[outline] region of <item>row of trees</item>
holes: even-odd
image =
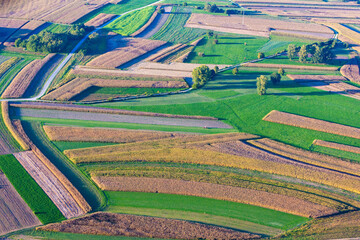
[[[28,40],[23,40],[19,38],[15,40],[15,46],[23,48],[29,51],[38,52],[52,53],[57,52],[64,52],[68,48],[68,44],[72,41],[80,39],[85,36],[87,32],[92,30],[94,27],[87,27],[82,24],[80,25],[72,25],[70,29],[65,33],[54,33],[47,31],[43,31],[38,34],[30,36]]]
[[[327,63],[332,61],[335,57],[335,56],[331,50],[331,49],[335,48],[337,43],[336,40],[330,40],[330,41],[312,44],[308,45],[304,45],[300,48],[297,47],[293,44],[289,44],[287,50],[288,54],[288,58],[291,60],[295,59],[298,56],[300,62],[304,63],[309,61],[308,60],[309,56],[311,56],[310,58],[310,62],[315,63]]]

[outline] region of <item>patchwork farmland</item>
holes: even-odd
[[[360,180],[360,121],[359,48],[360,40],[359,4],[353,1],[241,0],[236,1],[216,0],[146,0],[32,1],[17,0],[4,2],[0,10],[0,186],[1,195],[0,238],[19,239],[139,239],[332,239],[359,238]]]

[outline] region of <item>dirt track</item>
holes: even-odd
[[[156,117],[144,116],[124,115],[99,113],[77,112],[76,114],[72,111],[66,111],[46,110],[36,109],[16,108],[15,111],[17,116],[30,117],[50,118],[61,119],[87,120],[94,121],[117,122],[130,123],[145,124],[162,125],[175,126],[194,127],[223,128],[230,129],[233,128],[229,125],[217,120],[204,120],[190,119],[172,118]]]
[[[32,151],[28,151],[26,152],[15,153],[14,155],[17,159],[44,191],[59,209],[66,218],[70,218],[79,216],[84,214],[83,210],[80,207],[74,199],[66,189],[56,177],[37,157]]]
[[[29,207],[24,201],[11,184],[4,174],[0,171],[0,236],[10,232],[39,225],[41,225],[41,223],[37,218]]]

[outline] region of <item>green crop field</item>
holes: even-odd
[[[61,212],[59,210],[46,194],[30,175],[26,171],[13,155],[0,155],[0,167],[1,171],[5,173],[6,176],[20,195],[29,206],[34,212],[41,222],[45,224],[53,222],[60,221],[65,219]]]
[[[61,151],[67,150],[70,149],[74,149],[85,148],[101,146],[113,145],[114,143],[95,142],[77,142],[59,141],[52,141],[53,144]]]
[[[128,14],[124,15],[112,22],[103,29],[114,32],[124,36],[128,36],[133,33],[139,29],[145,24],[146,24],[154,12],[156,8],[155,6],[151,6],[137,11],[132,12]]]
[[[95,17],[100,13],[113,14],[120,15],[129,11],[157,2],[159,0],[124,0],[122,1],[121,1],[117,4],[108,4],[98,9],[93,11],[79,19],[74,23],[85,23]]]
[[[139,214],[138,211],[147,210],[148,213],[155,216],[163,211],[168,218],[178,218],[181,211],[183,213],[182,217],[186,220],[187,217],[198,214],[203,215],[203,221],[206,221],[206,216],[215,216],[227,218],[228,222],[239,220],[257,224],[259,228],[261,225],[277,229],[286,230],[293,228],[304,223],[309,219],[303,217],[263,208],[251,205],[219,200],[198,197],[169,194],[130,192],[115,192],[107,191],[106,193],[109,198],[109,205],[106,210],[111,212],[126,213],[132,212],[134,214]],[[173,212],[176,216],[171,216]]]
[[[163,131],[172,132],[170,131],[179,132],[188,132],[201,133],[212,134],[233,132],[237,131],[234,129],[207,128],[207,129],[199,127],[194,127],[172,126],[162,125],[146,124],[126,123],[106,122],[79,120],[58,119],[44,118],[22,117],[21,119],[26,121],[35,122],[39,122],[47,124],[66,125],[70,126],[93,127],[103,127],[114,128],[135,129],[154,130],[159,131]]]
[[[69,31],[71,27],[70,25],[60,24],[59,24],[54,23],[50,25],[43,30],[44,31],[48,31],[54,33],[65,33]]]
[[[166,41],[176,43],[186,43],[190,42],[194,40],[200,36],[205,34],[208,31],[201,29],[188,28],[184,27],[191,14],[191,10],[185,7],[174,7],[172,11],[173,13],[169,17],[164,25],[151,39]]]
[[[285,36],[271,35],[267,43],[257,50],[258,52],[262,52],[266,54],[267,55],[271,55],[276,53],[282,50],[287,50],[287,48],[289,44],[293,44],[297,46],[297,47],[301,47],[303,45],[307,45],[315,42],[314,40],[310,40],[305,38],[300,38]]]
[[[194,91],[190,94],[186,95],[187,99],[181,103],[177,97],[172,100],[172,96],[167,97],[165,105],[163,99],[155,99],[151,100],[151,104],[145,100],[137,102],[136,105],[132,103],[109,103],[99,105],[105,107],[164,113],[211,116],[223,119],[242,132],[247,132],[262,136],[267,137],[302,148],[309,149],[314,139],[321,139],[360,147],[360,140],[352,138],[274,123],[262,121],[262,118],[272,110],[277,110],[301,115],[360,128],[360,120],[357,115],[360,110],[358,100],[312,88],[297,84],[293,81],[284,79],[279,85],[273,86],[270,84],[268,94],[263,96],[256,95],[256,77],[260,75],[256,71],[255,74],[240,74],[236,76],[225,74],[218,76],[215,80],[210,82],[202,89]],[[224,94],[219,91],[226,91]],[[234,95],[236,91],[239,95]],[[198,98],[199,95],[204,98]]]
[[[221,35],[219,34],[217,38],[218,43],[216,44],[214,43],[215,39],[213,38],[205,37],[195,48],[193,52],[189,56],[186,62],[192,63],[211,64],[229,64],[233,65],[257,58],[257,50],[267,42],[267,38],[247,36],[225,35]],[[205,54],[201,57],[200,53]]]

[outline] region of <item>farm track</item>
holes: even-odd
[[[170,15],[170,14],[172,10],[172,6],[166,6],[168,7],[164,7],[165,11],[165,13],[158,15],[154,20],[143,32],[138,35],[137,36],[137,37],[149,39],[150,38],[160,30],[161,28],[165,23]]]
[[[0,219],[0,236],[13,231],[20,230],[20,229],[33,227],[41,224],[41,223],[29,207],[24,201],[11,184],[4,174],[0,172]]]
[[[120,115],[116,114],[92,113],[84,112],[78,112],[75,116],[73,111],[63,111],[35,109],[15,108],[16,116],[21,117],[31,117],[50,118],[63,119],[86,120],[96,121],[113,122],[122,122],[144,124],[148,124],[174,126],[195,127],[218,128],[231,129],[231,126],[222,122],[218,120],[206,120],[190,119],[174,118],[156,117],[144,116],[128,115],[124,114]]]
[[[17,159],[44,191],[59,209],[64,216],[69,219],[70,218],[76,217],[84,214],[84,212],[71,195],[63,185],[57,178],[41,161],[34,153],[30,151],[15,153],[14,155]]]

